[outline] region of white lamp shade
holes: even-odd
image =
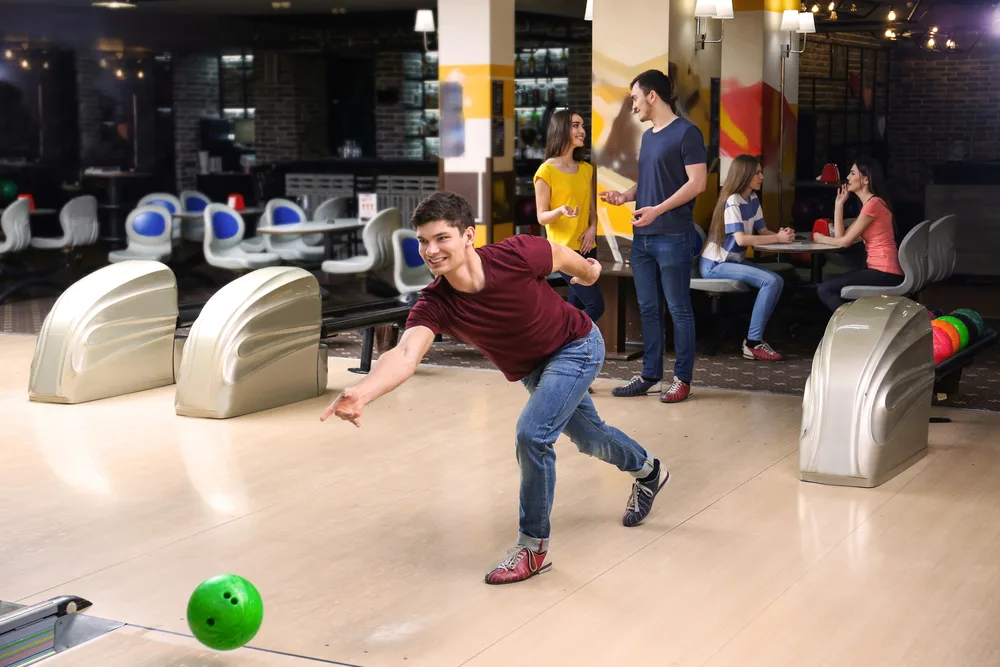
[[[811,34],[816,32],[814,15],[810,12],[801,12],[798,16],[798,20],[799,24],[797,32]]]
[[[433,11],[428,9],[421,9],[416,12],[415,32],[421,32],[426,33],[435,31],[435,25]]]
[[[784,32],[798,32],[800,25],[798,10],[790,9],[783,12],[781,21],[780,30]]]
[[[733,0],[715,0],[716,8],[717,18],[722,19],[733,19],[734,17]]]
[[[594,0],[587,0],[585,11],[585,17],[584,15],[585,20],[589,21],[593,21],[593,6]]]
[[[715,0],[697,0],[695,8],[695,16],[699,18],[716,18],[717,16]]]

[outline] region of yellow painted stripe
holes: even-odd
[[[733,3],[734,12],[743,11],[759,11],[763,10],[772,11],[780,13],[785,10],[792,9],[798,10],[801,4],[796,0],[734,0]]]
[[[720,106],[720,131],[731,139],[743,149],[748,149],[749,145],[747,136],[735,123],[728,114],[724,106]]]
[[[504,88],[503,97],[503,110],[504,118],[514,118],[514,65],[463,65],[441,66],[439,70],[439,81],[444,82],[456,82],[463,85],[463,114],[466,119],[492,119],[492,83],[496,80],[503,81]]]
[[[475,77],[510,78],[514,78],[514,65],[510,64],[480,64],[476,65],[441,65],[439,68],[439,80],[459,80],[451,78],[454,76],[462,76],[470,78]]]

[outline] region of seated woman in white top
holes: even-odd
[[[751,155],[740,155],[734,159],[719,196],[700,261],[702,278],[736,280],[758,289],[748,334],[742,345],[743,358],[754,360],[779,361],[783,358],[764,341],[763,332],[783,290],[783,279],[775,273],[744,259],[747,246],[792,242],[795,234],[791,228],[783,228],[777,233],[770,233],[764,223],[760,202],[754,191],[759,190],[763,181],[763,172],[758,159]]]

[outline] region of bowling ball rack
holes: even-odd
[[[997,344],[999,336],[996,330],[986,329],[983,335],[974,343],[954,354],[935,367],[935,382],[933,391],[935,395],[940,393],[947,394],[953,394],[958,392],[962,369],[970,364],[985,349]],[[931,421],[937,423],[952,421],[947,418],[934,417]]]

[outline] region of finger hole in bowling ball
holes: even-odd
[[[214,618],[208,618],[206,622],[208,626],[214,626],[215,622]]]
[[[228,599],[231,597],[231,593],[227,592],[224,593],[224,598],[227,599]]]
[[[235,597],[234,596],[231,600],[231,602],[233,605],[237,605],[238,603],[238,599]]]

